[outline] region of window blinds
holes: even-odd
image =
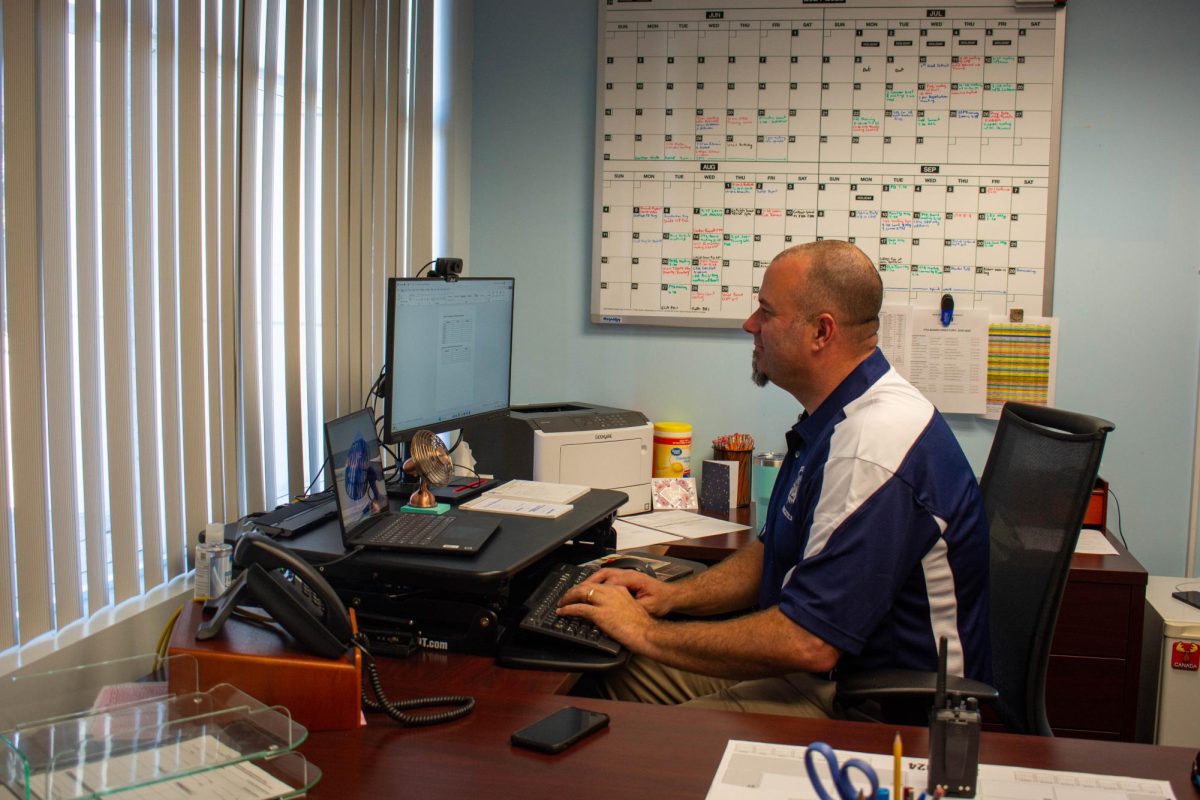
[[[23,644],[141,594],[185,572],[194,536],[211,520],[230,520],[301,494],[323,465],[322,421],[361,405],[383,359],[385,278],[430,259],[430,178],[410,165],[430,152],[431,3],[423,0],[116,0],[2,0],[2,85],[3,245],[0,256],[4,346],[0,355],[0,504],[10,512],[0,519],[0,651]]]

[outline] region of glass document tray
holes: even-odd
[[[321,772],[293,750],[308,736],[283,707],[268,707],[227,683],[199,692],[196,660],[187,654],[158,661],[151,655],[0,680],[0,797],[60,800],[109,796],[163,800],[203,797],[270,798],[300,796],[320,779]]]

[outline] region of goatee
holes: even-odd
[[[752,353],[752,373],[751,378],[754,384],[760,387],[764,387],[770,380],[766,373],[760,370],[758,366],[758,360],[757,351]]]

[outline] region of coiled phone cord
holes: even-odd
[[[382,711],[394,720],[407,727],[427,726],[460,719],[471,713],[475,706],[475,699],[468,696],[443,696],[413,699],[394,703],[388,699],[383,689],[376,665],[366,646],[365,638],[361,633],[354,637],[353,643],[361,652],[364,658],[364,665],[368,680],[377,700],[369,697],[366,685],[362,691],[362,703],[365,708],[376,711]],[[460,707],[441,712],[424,714],[409,714],[405,712],[411,709],[455,705]]]

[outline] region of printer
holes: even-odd
[[[653,451],[653,425],[641,412],[577,402],[512,406],[508,415],[466,426],[462,437],[469,444],[478,472],[499,477],[581,485],[624,492],[630,498],[616,513],[622,515],[651,511],[651,482]]]

